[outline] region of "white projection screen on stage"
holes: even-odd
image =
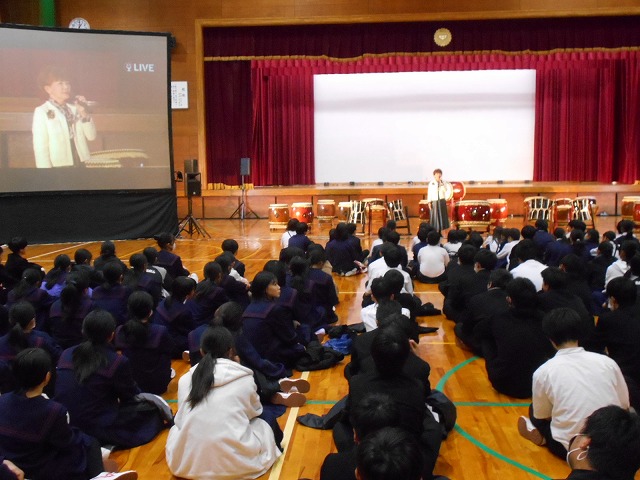
[[[435,168],[442,168],[445,179],[467,181],[524,181],[533,179],[535,104],[535,70],[486,70],[482,71],[461,71],[315,75],[314,80],[315,114],[315,174],[317,183],[429,181]]]

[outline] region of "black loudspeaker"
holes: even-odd
[[[201,173],[186,173],[185,190],[187,197],[201,196],[202,187],[201,186]]]
[[[251,175],[250,174],[250,158],[244,157],[240,159],[240,175],[245,176]]]
[[[198,164],[198,160],[196,159],[188,159],[184,161],[184,172],[188,174],[193,173],[198,173],[199,171]]]

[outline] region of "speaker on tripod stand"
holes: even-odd
[[[241,193],[241,201],[237,209],[232,214],[229,219],[232,219],[236,217],[244,221],[247,215],[253,215],[257,219],[260,217],[247,205],[247,199],[245,181],[246,176],[250,175],[250,158],[246,157],[240,158]]]
[[[185,194],[188,200],[188,215],[181,220],[179,225],[178,236],[183,232],[188,233],[191,237],[195,231],[203,237],[211,237],[206,230],[193,215],[193,197],[201,196],[202,192],[201,181],[201,174],[199,171],[197,159],[188,159],[184,161],[185,180],[184,178],[185,190]]]

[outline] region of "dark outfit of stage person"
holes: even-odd
[[[56,298],[50,296],[46,291],[34,286],[31,288],[19,298],[16,298],[15,291],[13,290],[9,292],[6,307],[11,309],[11,306],[19,301],[27,301],[33,306],[36,312],[36,329],[43,330],[47,327],[50,309],[56,299]]]
[[[606,347],[609,357],[616,361],[622,372],[628,385],[632,406],[638,407],[640,391],[640,311],[637,304],[628,306],[620,306],[615,310],[602,313],[596,326],[592,344],[596,352],[604,353]]]
[[[173,350],[173,342],[166,327],[149,323],[147,327],[147,338],[140,344],[136,344],[128,339],[123,326],[117,327],[114,340],[115,347],[120,350],[129,360],[133,378],[142,391],[159,395],[164,394],[171,379],[171,357]]]
[[[493,315],[497,315],[507,311],[509,307],[506,290],[499,288],[491,288],[485,292],[477,294],[470,298],[468,302],[468,313],[462,322],[457,323],[454,327],[454,332],[461,341],[473,351],[474,355],[483,356],[481,342],[479,337],[480,331],[476,332],[475,330],[478,325],[489,320]]]
[[[190,300],[185,303],[174,300],[170,297],[161,302],[153,313],[152,319],[152,323],[165,326],[173,343],[172,358],[181,358],[183,351],[187,350],[187,339],[188,335],[196,326],[191,309],[189,305]]]
[[[28,268],[33,268],[39,270],[43,269],[40,265],[30,262],[18,254],[12,252],[7,255],[7,259],[4,268],[10,284],[3,285],[9,290],[10,290],[21,280],[23,272]]]
[[[556,239],[555,241],[548,244],[543,255],[544,261],[543,263],[549,266],[558,267],[562,259],[567,255],[573,253],[573,249],[571,244],[565,239]]]
[[[220,283],[220,287],[224,289],[229,300],[238,303],[244,307],[248,306],[250,302],[250,298],[248,292],[246,284],[237,280],[229,275],[224,275]]]
[[[243,314],[243,332],[248,341],[252,344],[261,357],[275,363],[281,363],[288,367],[292,367],[304,351],[304,347],[299,343],[296,331],[289,317],[278,303],[273,301],[259,300],[252,302],[245,310]]]
[[[223,304],[230,300],[225,290],[207,279],[199,283],[196,288],[196,293],[194,297],[187,302],[191,309],[194,321],[198,325],[206,324],[213,316],[216,310]]]
[[[127,302],[129,297],[132,292],[130,288],[123,285],[113,285],[107,288],[100,286],[93,290],[92,299],[96,307],[108,311],[113,317],[117,325],[121,325],[125,323],[128,317]]]
[[[339,301],[336,291],[335,284],[331,275],[320,269],[314,268],[308,269],[308,280],[310,284],[311,295],[314,303],[324,308],[326,315],[325,320],[327,324],[335,323],[338,319],[333,307],[337,305]]]
[[[448,215],[447,202],[452,197],[452,188],[451,184],[442,180],[438,181],[434,179],[429,182],[428,189],[427,199],[430,203],[431,212],[430,215],[430,224],[438,231],[446,230],[450,227],[450,223]]]
[[[335,239],[329,241],[326,246],[325,252],[327,256],[327,260],[331,263],[333,272],[341,274],[349,272],[356,268],[354,261],[359,260],[358,255],[354,247],[348,239],[340,240]]]
[[[11,365],[18,352],[15,349],[9,342],[8,334],[0,337],[0,363],[5,368],[0,368],[0,392],[5,393],[14,389],[15,387],[13,376],[11,369]],[[25,334],[27,342],[27,348],[36,347],[44,350],[50,355],[53,365],[57,362],[62,352],[61,347],[55,342],[53,338],[46,333],[35,329],[30,332]]]
[[[517,308],[513,307],[479,324],[475,329],[480,339],[485,360],[488,377],[494,389],[503,394],[518,398],[527,398],[532,396],[532,380],[533,374],[541,365],[555,354],[555,350],[542,330],[541,324],[544,315],[542,311],[535,309]]]
[[[5,457],[14,463],[25,472],[25,477],[34,480],[85,480],[102,472],[102,459],[99,445],[95,439],[68,424],[67,411],[63,405],[40,395],[30,398],[15,392],[0,395],[0,449]]]
[[[180,257],[172,252],[162,249],[158,251],[158,256],[155,264],[162,267],[166,269],[168,274],[173,278],[180,276],[189,276],[189,271],[184,268]]]
[[[83,341],[82,327],[82,323],[86,315],[95,308],[95,304],[89,297],[83,296],[77,308],[66,319],[62,307],[61,299],[56,300],[51,307],[49,314],[48,330],[56,342],[64,349],[78,344]]]
[[[156,407],[146,402],[136,402],[134,397],[142,392],[133,378],[128,358],[107,347],[103,347],[108,362],[84,381],[83,385],[78,383],[73,368],[72,356],[76,346],[64,351],[58,363],[55,400],[60,402],[69,410],[71,425],[76,426],[86,433],[95,437],[103,444],[110,444],[125,448],[132,448],[149,442],[164,428],[162,420]]]

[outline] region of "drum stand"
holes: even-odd
[[[198,221],[193,215],[192,195],[188,195],[188,214],[180,221],[178,230],[177,237],[181,237],[182,232],[187,232],[191,238],[193,235],[194,231],[203,237],[211,238],[210,234],[206,230]]]
[[[237,217],[238,219],[243,220],[245,219],[247,215],[253,215],[257,219],[261,218],[247,205],[247,200],[245,184],[245,175],[241,175],[241,202],[236,210],[232,214],[228,219],[233,219]]]

